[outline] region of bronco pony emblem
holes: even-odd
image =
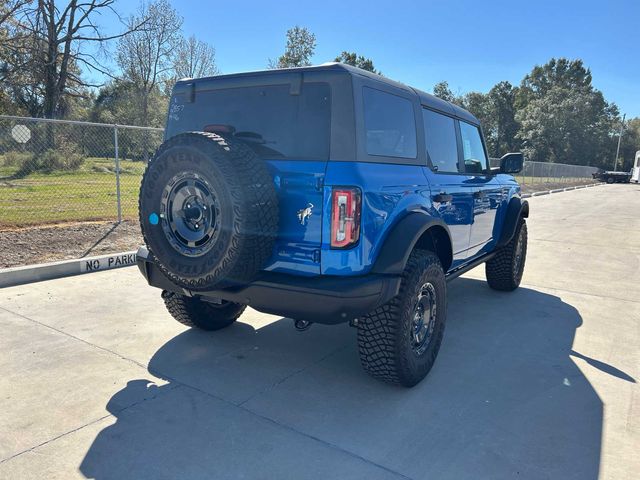
[[[312,216],[312,208],[315,206],[311,203],[308,203],[306,208],[302,209],[297,212],[298,219],[301,225],[306,225],[307,223],[308,218]]]

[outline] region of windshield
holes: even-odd
[[[166,134],[167,138],[186,131],[208,131],[230,135],[246,142],[260,155],[266,158],[274,158],[327,160],[329,155],[330,117],[330,86],[325,83],[303,83],[299,96],[290,94],[290,85],[274,85],[210,90],[198,92],[193,103],[186,103],[183,95],[175,95],[172,99],[169,111]]]

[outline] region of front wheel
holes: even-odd
[[[361,363],[366,372],[379,379],[409,387],[416,385],[426,376],[434,364],[443,338],[447,309],[447,302],[445,274],[438,257],[430,251],[416,250],[410,256],[403,276],[399,294],[388,302],[358,321],[358,344]]]
[[[208,331],[220,330],[232,324],[238,319],[245,309],[246,305],[226,301],[222,300],[219,304],[207,302],[199,297],[190,297],[166,290],[162,292],[162,297],[169,312],[176,320],[184,325],[197,328]]]
[[[527,226],[524,217],[520,219],[513,237],[510,242],[500,249],[493,258],[486,262],[485,271],[488,284],[492,289],[502,291],[513,291],[520,285],[522,278],[526,259],[528,235],[527,230]]]

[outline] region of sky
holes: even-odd
[[[314,65],[331,61],[343,50],[354,51],[372,59],[375,66],[387,77],[429,92],[438,81],[447,80],[454,94],[473,91],[487,92],[498,81],[507,80],[517,85],[534,66],[543,64],[553,57],[581,58],[592,73],[594,86],[602,91],[608,101],[615,102],[628,117],[640,117],[640,0],[554,0],[505,1],[501,0],[415,1],[322,0],[313,2],[297,1],[245,1],[221,2],[190,0],[172,0],[172,4],[184,19],[183,30],[186,36],[192,35],[213,45],[216,50],[216,62],[223,74],[264,69],[270,58],[275,59],[284,52],[286,30],[295,25],[306,26],[317,36],[317,46],[313,60]],[[123,17],[134,11],[138,3],[133,0],[120,0],[118,10]],[[105,15],[101,22],[107,31],[113,32],[121,28],[115,16]]]

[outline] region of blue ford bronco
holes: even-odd
[[[520,285],[526,256],[528,207],[513,176],[523,165],[522,153],[507,153],[496,168],[490,166],[479,120],[464,109],[423,92],[371,73],[339,63],[318,66],[180,80],[174,87],[170,102],[164,142],[148,165],[140,187],[140,221],[146,246],[138,250],[138,267],[150,285],[159,288],[169,313],[182,324],[213,331],[233,324],[248,305],[261,312],[292,318],[300,331],[312,323],[333,324],[348,322],[355,327],[362,367],[376,378],[411,387],[425,377],[434,363],[443,337],[447,307],[447,281],[485,262],[488,285],[495,290],[512,291]]]

